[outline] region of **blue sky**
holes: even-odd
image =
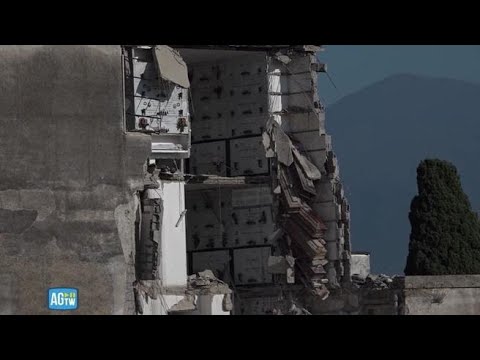
[[[466,45],[325,45],[325,50],[318,55],[321,61],[327,63],[329,73],[338,89],[337,91],[325,74],[321,74],[319,84],[320,94],[327,106],[344,96],[347,95],[373,83],[394,74],[405,73],[451,78],[480,83],[480,45],[474,45],[470,46]]]
[[[327,64],[329,74],[338,89],[334,87],[326,74],[319,74],[319,89],[320,95],[327,107],[343,97],[359,90],[369,85],[395,74],[410,74],[455,79],[480,84],[480,46],[476,45],[469,46],[459,45],[356,45],[349,46],[344,45],[325,46],[325,51],[319,53],[319,59]],[[387,255],[383,255],[381,246],[372,246],[365,250],[372,251],[372,267],[386,270],[391,262]],[[365,239],[360,239],[354,235],[356,229],[352,228],[352,244],[354,250],[364,250]],[[396,273],[403,273],[403,264],[401,269],[389,269]],[[464,177],[461,182],[468,183]],[[327,130],[328,128],[328,111],[327,113]],[[356,213],[351,213],[353,218]],[[335,144],[335,137],[332,142]]]

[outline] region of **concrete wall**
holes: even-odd
[[[367,253],[355,253],[351,254],[351,267],[350,271],[351,275],[357,275],[361,277],[362,278],[366,278],[370,273],[370,255]]]
[[[332,292],[327,300],[321,303],[313,303],[312,308],[312,314],[350,314],[373,315],[480,315],[480,275],[452,275],[450,276],[412,276],[394,279],[392,284],[388,288],[370,287],[343,289]]]
[[[480,275],[456,275],[452,276],[410,276],[405,278],[405,296],[406,314],[411,315],[480,315]]]
[[[129,286],[134,280],[133,262],[135,207],[133,192],[142,186],[143,164],[150,150],[150,137],[141,135],[126,135],[124,131],[123,98],[123,77],[120,46],[0,46],[0,158],[0,269],[1,279],[0,312],[11,314],[50,314],[46,302],[47,288],[59,286],[79,288],[79,308],[74,314],[112,314],[133,313],[133,294]]]

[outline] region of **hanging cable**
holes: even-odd
[[[337,91],[339,91],[339,90],[335,84],[333,80],[327,71],[325,71],[325,73],[330,81]]]

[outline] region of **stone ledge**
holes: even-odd
[[[445,288],[473,288],[480,287],[480,275],[443,275],[441,276],[409,276],[405,277],[405,289],[417,289],[422,288],[422,289]]]

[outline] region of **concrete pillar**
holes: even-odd
[[[185,193],[183,181],[170,181],[162,180],[163,192],[163,214],[159,257],[160,255],[160,278],[164,287],[177,286],[186,286],[187,280],[187,264],[186,235],[185,216],[181,216],[185,209]]]

